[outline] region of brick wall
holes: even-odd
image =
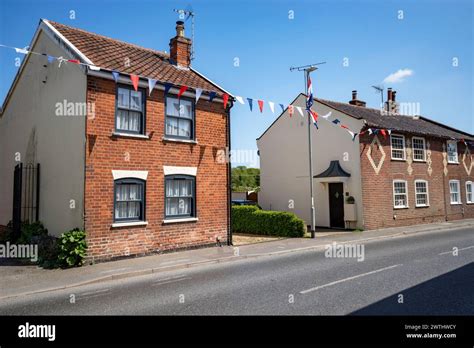
[[[196,137],[198,144],[163,142],[165,118],[164,105],[164,91],[154,90],[146,102],[146,132],[150,133],[151,139],[141,139],[117,137],[111,136],[115,126],[114,122],[116,85],[114,81],[88,76],[88,86],[87,101],[95,103],[95,119],[87,119],[87,127],[85,193],[85,228],[87,232],[88,250],[88,257],[92,259],[104,259],[213,244],[217,243],[216,238],[225,243],[227,239],[227,165],[216,160],[217,152],[227,147],[227,119],[222,104],[209,102],[201,99],[196,106]],[[148,177],[146,183],[146,215],[148,226],[112,228],[114,209],[114,182],[111,170],[148,170]],[[175,166],[197,167],[196,186],[197,222],[184,222],[164,225],[164,165]]]
[[[447,175],[444,174],[443,153],[443,145],[447,142],[441,138],[425,137],[425,142],[430,145],[431,153],[431,176],[428,172],[429,166],[427,162],[411,162],[412,174],[408,172],[409,161],[397,161],[391,159],[390,136],[377,135],[385,156],[378,175],[366,155],[374,136],[366,133],[360,137],[364,223],[365,229],[370,229],[428,223],[474,217],[474,204],[466,204],[466,194],[465,181],[474,181],[474,166],[469,176],[462,162],[465,149],[465,145],[458,141],[458,152],[459,164],[447,164]],[[393,182],[397,179],[406,180],[408,192],[408,208],[395,209],[393,205]],[[415,181],[419,179],[428,181],[429,197],[429,207],[415,207]],[[450,205],[449,180],[453,179],[460,180],[460,189],[462,201],[461,205]],[[380,164],[383,154],[375,143],[372,147],[372,155],[375,167]],[[465,160],[468,169],[471,163],[469,155]],[[405,142],[412,139],[411,135],[405,134]]]

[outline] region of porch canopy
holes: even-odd
[[[345,171],[341,166],[338,160],[333,160],[335,161],[331,161],[329,167],[324,171],[317,175],[314,175],[313,178],[317,181],[322,183],[333,182],[346,182],[351,175],[351,174]]]

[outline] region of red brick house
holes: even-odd
[[[47,20],[42,20],[29,49],[49,55],[77,60],[85,65],[56,61],[49,65],[44,57],[30,54],[25,59],[17,75],[3,106],[0,119],[0,174],[0,196],[6,197],[0,208],[0,224],[6,225],[13,214],[14,167],[21,163],[42,164],[38,188],[30,198],[36,205],[36,216],[55,236],[77,226],[87,231],[88,257],[92,259],[104,259],[225,243],[231,241],[230,227],[230,162],[219,160],[230,144],[230,110],[234,99],[229,93],[191,67],[190,52],[191,40],[185,37],[183,23],[177,21],[176,34],[170,41],[170,54],[137,46]],[[72,113],[58,115],[58,106],[65,105],[63,112],[71,106]],[[137,89],[133,85],[131,74],[139,76]],[[188,87],[181,97],[176,96],[183,85]],[[81,112],[73,112],[76,105],[85,105]],[[158,82],[150,91],[149,78]],[[20,215],[25,219],[23,206]]]
[[[353,98],[347,103],[318,99],[314,100],[313,109],[320,115],[330,115],[327,120],[318,121],[319,130],[312,126],[314,198],[315,196],[316,225],[320,227],[373,229],[452,220],[466,218],[474,218],[474,135],[431,120],[425,117],[400,114],[395,98],[396,92],[388,89],[388,101],[383,110],[366,107],[366,103],[357,99],[357,92],[353,91]],[[300,117],[291,117],[286,110],[257,140],[260,155],[261,177],[261,190],[258,203],[265,209],[293,211],[310,225],[311,217],[308,172],[308,160],[307,123]],[[343,124],[360,134],[353,139],[338,124]],[[291,104],[305,108],[305,96],[301,94]]]

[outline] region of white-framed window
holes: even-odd
[[[461,204],[460,187],[460,181],[458,180],[451,180],[449,181],[450,195],[450,203],[453,204]]]
[[[467,181],[465,185],[466,185],[466,202],[469,204],[473,204],[474,202],[474,192],[473,194],[474,189],[474,185],[472,181]]]
[[[408,206],[407,182],[403,180],[394,180],[393,183],[393,190],[394,208],[407,208]]]
[[[447,141],[447,153],[448,163],[458,164],[459,163],[458,161],[457,142],[454,140],[450,140],[452,141]]]
[[[391,134],[391,158],[395,160],[404,160],[406,159],[405,148],[405,137],[402,135]]]
[[[415,203],[416,207],[425,207],[429,206],[429,199],[428,182],[425,180],[415,180]]]
[[[413,156],[413,160],[422,162],[426,161],[426,154],[425,147],[426,149],[425,143],[425,139],[421,137],[413,137],[412,140]]]

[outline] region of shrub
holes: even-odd
[[[260,210],[257,206],[232,206],[232,232],[266,235],[289,237],[303,237],[306,230],[304,221],[298,218],[295,214],[287,212],[269,211]]]
[[[59,262],[62,267],[72,267],[79,266],[83,265],[86,254],[87,247],[86,240],[86,233],[76,228],[68,232],[62,234],[59,239],[59,257],[58,255]]]
[[[17,241],[15,242],[18,244],[30,244],[32,241],[33,237],[46,236],[48,233],[48,231],[40,221],[39,221],[31,223],[27,222],[22,222],[21,225],[21,232],[19,237]]]
[[[38,265],[44,268],[50,269],[59,267],[59,255],[58,238],[53,236],[45,235],[43,236],[37,236],[32,238],[32,243],[38,245]]]

